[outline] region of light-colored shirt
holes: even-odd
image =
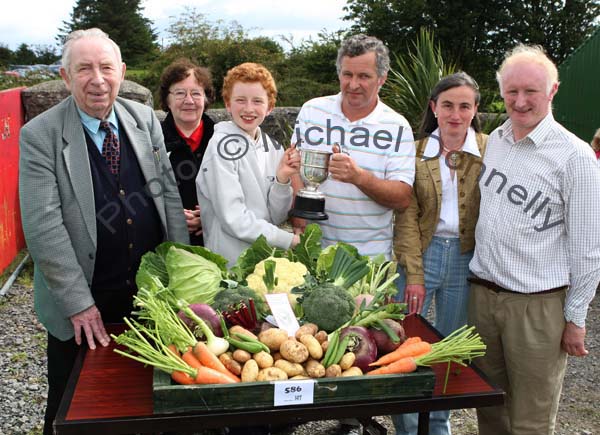
[[[458,183],[457,176],[452,176],[450,167],[447,162],[447,156],[442,155],[439,139],[441,134],[438,128],[432,132],[428,139],[423,154],[422,160],[426,160],[438,156],[442,186],[442,199],[440,207],[440,217],[434,235],[438,237],[451,238],[459,238],[459,232],[458,189]],[[481,157],[476,140],[476,131],[471,127],[467,130],[467,134],[461,150],[477,157]]]
[[[103,143],[106,133],[103,129],[100,129],[100,119],[92,117],[78,108],[77,109],[83,125],[100,152],[101,154]],[[119,137],[119,130],[118,121],[113,108],[106,119],[109,123],[114,133]]]
[[[411,127],[405,118],[380,101],[372,112],[366,117],[352,122],[346,118],[341,109],[342,95],[338,94],[313,99],[304,104],[297,118],[292,141],[302,140],[300,147],[332,151],[332,146],[337,143],[361,168],[368,170],[380,179],[400,181],[412,186],[414,178],[415,147]],[[392,255],[392,228],[393,210],[375,202],[353,184],[328,179],[320,185],[319,190],[325,194],[325,211],[330,218],[325,221],[319,221],[323,232],[323,245],[327,246],[340,241],[355,245],[362,255],[375,256],[382,253],[389,260]]]
[[[284,249],[289,248],[293,240],[293,234],[277,226],[286,221],[293,199],[293,191],[290,183],[282,184],[276,181],[276,174],[279,163],[284,153],[283,147],[274,143],[268,135],[260,133],[257,143],[232,121],[224,121],[215,125],[214,133],[209,142],[196,179],[196,186],[202,222],[205,247],[226,257],[229,267],[233,266],[240,254],[254,242],[259,236],[264,235],[270,245]],[[241,150],[235,154],[230,153],[236,149]],[[264,163],[259,163],[259,157],[264,159]],[[266,165],[262,170],[259,165]]]
[[[600,280],[600,234],[597,230],[597,222],[600,215],[600,171],[590,147],[555,121],[549,113],[524,139],[514,142],[511,120],[507,121],[490,135],[480,181],[481,201],[479,218],[476,228],[476,249],[469,268],[475,275],[511,290],[523,293],[532,293],[563,286],[569,285],[565,306],[565,319],[579,326],[584,326],[588,308]]]

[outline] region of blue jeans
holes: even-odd
[[[433,300],[435,299],[435,317],[434,326],[445,336],[467,323],[467,310],[469,295],[469,284],[467,280],[469,273],[469,263],[473,256],[473,250],[461,255],[460,248],[460,242],[458,238],[446,238],[434,237],[423,255],[423,263],[426,293],[421,314],[426,315]],[[417,433],[418,414],[401,414],[392,416],[397,435],[413,435]],[[430,413],[430,435],[451,435],[449,418],[450,411],[435,411]],[[399,270],[400,276],[396,282],[398,289],[397,299],[403,302],[406,279],[403,270]]]

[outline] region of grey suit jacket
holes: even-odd
[[[35,308],[39,319],[52,335],[63,341],[75,335],[69,317],[95,304],[90,289],[93,274],[97,243],[96,214],[90,166],[83,127],[72,96],[28,122],[21,130],[20,137],[19,191],[23,228],[28,248],[35,264],[34,279],[34,294]],[[129,138],[156,206],[166,239],[188,243],[189,238],[178,190],[165,149],[160,124],[151,107],[118,97],[114,107],[120,126]]]

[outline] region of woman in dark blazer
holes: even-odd
[[[208,142],[213,134],[214,122],[204,113],[208,106],[214,99],[214,90],[210,73],[206,68],[198,66],[187,59],[179,59],[168,66],[164,71],[160,80],[160,96],[161,108],[167,112],[165,120],[161,123],[166,147],[176,180],[183,205],[187,225],[192,245],[203,246],[202,227],[198,203],[195,180]]]

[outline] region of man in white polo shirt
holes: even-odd
[[[389,260],[392,256],[392,221],[394,209],[405,209],[409,204],[414,176],[414,160],[415,152],[412,129],[405,118],[380,101],[378,94],[379,90],[386,80],[389,67],[388,50],[379,39],[365,35],[356,35],[344,40],[339,50],[336,64],[341,90],[340,94],[312,99],[303,105],[296,121],[292,143],[301,140],[301,148],[320,149],[333,152],[329,167],[330,177],[318,189],[325,194],[328,220],[319,222],[323,232],[323,244],[328,245],[342,241],[356,246],[361,254],[372,256],[382,254]]]

